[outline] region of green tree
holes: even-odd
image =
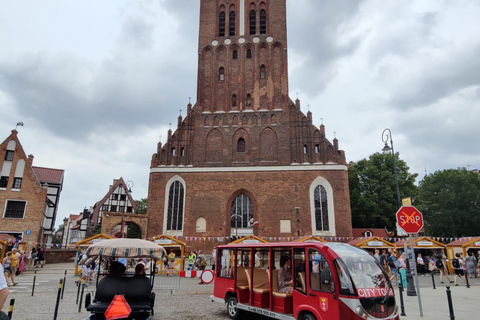
[[[52,243],[55,244],[60,244],[62,243],[62,239],[65,236],[67,235],[63,234],[64,229],[64,225],[62,224],[60,225],[59,225],[58,229],[54,232],[54,236],[52,238]],[[62,238],[59,238],[58,239],[58,234],[61,233],[62,233]]]
[[[367,159],[363,159],[355,163],[351,162],[348,169],[352,218],[353,227],[374,227],[381,228],[385,227],[390,230],[395,230],[395,214],[398,209],[396,188],[392,154],[374,153]],[[395,157],[399,187],[401,199],[408,197],[416,198],[418,194],[418,189],[414,184],[417,174],[411,174],[408,172],[409,168],[405,162],[399,158],[399,154],[396,152]]]
[[[135,201],[139,204],[138,205],[137,209],[135,213],[138,214],[145,214],[147,213],[148,205],[148,198],[142,198],[141,200],[137,200]]]
[[[480,175],[475,172],[468,171],[464,169],[447,169],[449,170],[438,171],[425,177],[420,183],[420,196],[422,200],[422,204],[418,207],[424,216],[426,231],[431,235],[445,237],[475,236],[479,234],[480,226]]]

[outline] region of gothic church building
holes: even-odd
[[[211,248],[219,243],[190,242],[191,237],[224,238],[249,235],[263,237],[295,237],[311,235],[334,237],[350,237],[352,232],[347,167],[344,151],[339,150],[337,138],[332,143],[325,138],[325,126],[316,127],[312,123],[312,112],[302,113],[298,98],[294,103],[288,96],[286,0],[201,0],[200,17],[197,101],[195,105],[188,104],[186,118],[179,117],[176,131],[168,130],[168,141],[163,145],[159,143],[151,161],[148,199],[149,237],[161,234],[180,237],[193,248]]]

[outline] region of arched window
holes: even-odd
[[[246,106],[251,106],[251,95],[249,94],[247,94],[246,101]]]
[[[219,15],[219,36],[221,37],[225,36],[225,13],[223,10]]]
[[[241,194],[235,198],[232,203],[231,208],[231,227],[237,229],[245,229],[249,228],[253,230],[253,202],[246,194]]]
[[[246,59],[247,57],[247,59],[251,59],[252,57],[252,53],[251,49],[247,49]]]
[[[320,185],[315,188],[314,194],[315,210],[315,223],[316,231],[329,231],[329,226],[328,205],[327,192],[325,188],[321,185]]]
[[[166,230],[171,231],[182,230],[183,226],[183,219],[184,197],[184,188],[182,183],[178,180],[173,182],[170,187],[168,197],[167,219],[166,226]]]
[[[202,217],[201,217],[197,219],[196,224],[196,232],[205,232],[206,230],[206,219]]]
[[[232,98],[231,105],[233,106],[237,106],[237,97],[234,93],[232,96]]]
[[[237,51],[238,50],[233,50],[232,55],[232,59],[237,59],[238,54]]]
[[[267,24],[266,18],[267,20],[266,13],[266,12],[263,8],[260,12],[260,34],[266,34]]]
[[[256,12],[255,10],[251,10],[249,16],[249,32],[251,35],[256,34]]]
[[[223,67],[220,67],[219,70],[219,81],[224,81],[225,77],[224,71],[225,72]]]
[[[173,152],[171,153],[173,158],[174,156],[175,158],[175,148],[173,147],[171,151]]]
[[[245,140],[243,138],[239,138],[237,144],[237,152],[243,152],[241,153],[245,152]]]
[[[305,155],[306,154],[308,153],[308,149],[307,145],[304,145],[303,150]]]
[[[319,144],[316,144],[315,147],[315,153],[319,153]]]
[[[235,12],[233,11],[231,11],[229,15],[229,36],[234,36],[235,34]]]
[[[261,79],[265,79],[266,77],[266,69],[265,65],[261,65],[260,70],[260,77]]]

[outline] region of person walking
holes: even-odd
[[[475,277],[476,279],[477,277],[477,276],[475,264],[475,257],[472,252],[471,251],[465,259],[466,261],[466,267],[467,275],[471,278]]]
[[[174,254],[173,249],[171,249],[169,254],[168,255],[168,276],[171,277],[172,277],[173,272],[175,268],[175,252]]]
[[[5,271],[2,263],[0,263],[0,313],[3,308],[9,294],[9,288],[8,290],[9,285],[5,276]]]
[[[14,286],[18,284],[14,280],[14,276],[12,272],[11,264],[12,260],[12,252],[7,252],[2,262],[4,277],[6,278],[7,286]],[[8,283],[8,280],[9,278],[12,283],[13,284]]]
[[[37,252],[35,247],[32,247],[27,258],[27,268],[31,268],[33,267],[33,263],[37,256]]]
[[[198,251],[198,255],[197,262],[198,270],[202,271],[205,270],[205,269],[207,265],[207,261],[205,256],[202,252],[202,250],[200,250]],[[203,285],[204,284],[202,280],[198,283]]]
[[[455,257],[452,261],[452,267],[454,268],[455,272],[455,276],[454,283],[455,281],[455,286],[458,286],[457,280],[459,276],[460,277],[464,280],[466,286],[467,284],[465,274],[463,269],[465,265],[465,264],[462,258],[461,257],[460,253],[456,253]]]
[[[398,272],[396,264],[396,259],[393,253],[393,251],[392,249],[388,249],[388,251],[387,264],[391,272],[390,279],[391,280],[398,277]]]
[[[418,273],[422,276],[425,276],[427,272],[427,270],[425,262],[421,254],[422,253],[418,253],[417,260]]]
[[[442,255],[438,255],[436,259],[436,260],[435,264],[438,269],[440,273],[440,279],[441,283],[444,283],[443,278],[444,274],[445,276],[449,282],[449,283],[453,283],[455,282],[451,280],[448,275],[448,270],[447,272],[446,267],[443,261]]]
[[[387,265],[386,261],[387,257],[385,249],[384,248],[381,252],[379,261],[381,266],[386,270]]]
[[[40,263],[42,269],[43,267],[45,262],[44,255],[44,249],[41,244],[39,244],[37,252],[37,256],[34,262],[35,269],[36,268],[38,268],[38,264]]]
[[[11,263],[10,268],[11,266],[11,271],[14,277],[16,276],[19,265],[20,257],[21,256],[17,248],[13,248],[12,250]]]

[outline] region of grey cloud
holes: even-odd
[[[307,92],[309,96],[314,97],[321,93],[331,79],[335,77],[338,71],[337,61],[346,56],[353,54],[360,44],[363,38],[363,34],[351,35],[348,31],[348,24],[355,23],[359,9],[364,1],[317,1],[299,2],[295,1],[294,6],[290,1],[289,16],[302,17],[301,21],[290,22],[288,26],[289,30],[289,49],[297,59],[304,62],[291,72],[291,77],[299,81],[298,86]]]
[[[145,21],[143,17],[133,16],[129,16],[123,23],[120,37],[119,41],[124,45],[128,45],[137,50],[148,50],[152,48],[154,32],[154,25]]]

